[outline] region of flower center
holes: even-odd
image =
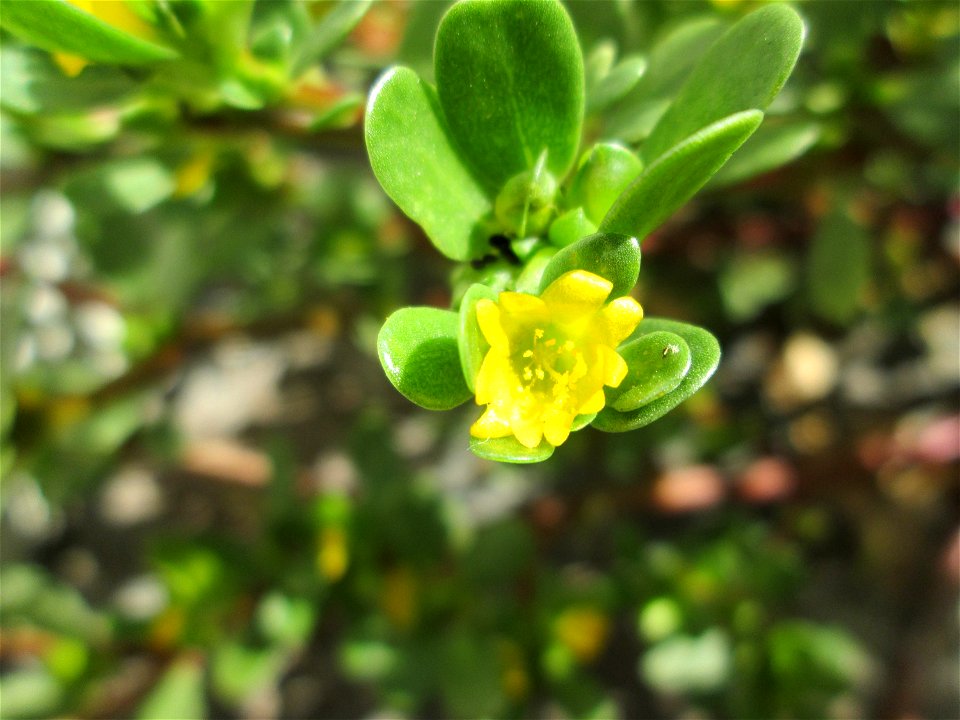
[[[553,327],[534,327],[532,334],[533,344],[514,356],[514,367],[520,383],[518,390],[532,393],[541,401],[565,405],[572,399],[571,394],[577,381],[587,373],[587,365],[582,352],[574,341],[559,334]]]

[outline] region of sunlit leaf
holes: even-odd
[[[475,392],[475,380],[487,350],[489,346],[481,332],[476,317],[476,305],[479,300],[484,299],[495,301],[499,294],[487,285],[477,283],[470,286],[462,299],[459,312],[459,322],[458,345],[460,359],[464,377],[470,392]]]
[[[150,692],[141,704],[136,714],[137,720],[193,720],[207,716],[206,702],[204,696],[204,678],[203,667],[195,658],[185,657],[172,663],[163,676]]]
[[[409,307],[398,310],[388,317],[380,331],[377,344],[380,361],[391,383],[409,400],[427,409],[438,410],[450,409],[466,401],[473,395],[466,383],[461,365],[458,347],[459,315],[451,311],[422,307]]]
[[[770,171],[788,163],[801,156],[816,143],[821,134],[821,126],[813,121],[800,123],[780,124],[764,123],[711,179],[709,183],[710,188],[730,185]]]
[[[610,295],[610,299],[627,294],[636,284],[639,274],[641,259],[640,248],[636,238],[628,235],[601,232],[584,238],[558,251],[547,265],[540,280],[540,291],[545,290],[548,285],[566,272],[579,269],[586,270],[609,280],[613,285]]]
[[[90,13],[65,0],[4,0],[0,23],[4,29],[43,49],[71,53],[93,61],[124,64],[140,64],[172,59],[177,56],[177,52],[171,48],[129,33],[102,20]]]
[[[693,70],[670,107],[661,118],[641,148],[641,154],[645,162],[650,163],[662,156],[693,133],[728,116],[750,110],[763,110],[779,92],[796,63],[804,35],[803,23],[795,11],[785,4],[771,4],[742,18],[711,46]]]
[[[460,149],[494,192],[509,178],[534,166],[544,150],[547,154],[546,169],[558,178],[566,174],[576,155],[584,109],[583,63],[575,30],[563,6],[555,0],[504,0],[498,3],[469,0],[454,5],[443,19],[436,35],[435,71],[441,106]]]
[[[515,438],[511,437],[481,439],[470,437],[470,450],[479,457],[490,460],[509,463],[526,464],[542,462],[552,456],[555,448],[544,440],[536,448],[528,448],[519,443]]]
[[[420,225],[441,252],[457,261],[471,257],[471,240],[480,219],[491,211],[491,203],[484,191],[461,162],[436,99],[436,92],[411,70],[404,68],[393,68],[373,88],[367,108],[365,131],[367,149],[374,172],[387,193],[407,215]]]
[[[691,359],[690,369],[678,386],[667,394],[632,411],[621,412],[611,407],[604,408],[593,422],[593,426],[606,432],[624,432],[645,426],[658,419],[694,394],[713,375],[720,361],[720,347],[713,335],[701,328],[681,322],[657,318],[645,318],[625,345],[635,339],[651,333],[663,331],[680,336],[689,347]]]
[[[691,355],[689,347],[682,337],[671,332],[659,331],[646,334],[621,347],[618,351],[628,364],[628,373],[618,387],[605,389],[607,405],[622,413],[635,410],[672,391],[681,383],[691,367]]]
[[[756,110],[750,110],[723,119],[693,134],[661,156],[624,190],[600,224],[600,232],[612,232],[636,236],[641,240],[688,200],[726,161],[730,156],[758,127],[764,114]]]

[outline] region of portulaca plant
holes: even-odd
[[[637,429],[659,418],[695,393],[713,374],[721,358],[718,341],[705,329],[668,319],[646,318],[631,292],[639,280],[642,240],[701,188],[760,125],[766,108],[791,73],[802,43],[803,23],[788,5],[769,5],[743,18],[712,43],[639,145],[607,139],[582,149],[585,107],[600,108],[629,92],[647,66],[631,57],[592,81],[593,94],[587,97],[583,57],[573,23],[559,0],[461,0],[446,13],[438,29],[434,51],[435,87],[405,66],[389,69],[372,90],[366,112],[366,142],[373,170],[386,192],[445,256],[462,264],[454,276],[453,308],[405,307],[389,315],[378,337],[379,356],[388,378],[405,397],[425,408],[445,411],[473,399],[480,409],[469,433],[472,452],[487,459],[518,463],[543,461],[574,432],[588,425],[610,433]]]

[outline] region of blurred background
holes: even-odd
[[[503,466],[474,458],[466,447],[474,406],[442,414],[419,410],[392,389],[376,361],[375,336],[386,314],[403,304],[449,305],[452,268],[379,191],[361,141],[364,96],[383,68],[400,61],[431,77],[432,38],[446,2],[187,2],[155,4],[191,35],[190,54],[176,69],[77,64],[2,35],[0,63],[2,528],[0,579],[0,713],[3,717],[150,718],[945,718],[958,716],[958,585],[960,581],[960,196],[958,186],[960,11],[955,2],[807,2],[797,5],[809,28],[799,65],[757,135],[687,207],[646,240],[638,295],[647,313],[701,324],[719,336],[725,355],[716,377],[692,399],[650,427],[623,435],[577,432],[546,464]],[[757,2],[567,2],[580,34],[590,78],[622,63],[645,63],[648,71],[624,92],[589,84],[587,137],[640,142],[711,39]]]

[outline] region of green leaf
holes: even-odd
[[[98,203],[101,212],[111,210],[135,214],[147,211],[170,197],[174,192],[176,183],[172,172],[156,159],[148,156],[143,156],[107,161],[72,177],[67,186],[70,195]]]
[[[52,717],[58,715],[58,709],[62,711],[65,689],[40,663],[33,662],[21,667],[16,666],[12,667],[0,677],[0,694],[3,700],[3,718],[29,718]]]
[[[308,128],[310,132],[317,132],[334,128],[344,128],[355,124],[361,112],[366,99],[360,93],[348,93],[328,107],[321,110],[309,121]]]
[[[293,76],[298,75],[313,62],[323,57],[345,38],[364,16],[372,4],[372,0],[339,0],[333,8],[326,13],[314,29],[310,37],[304,41],[293,69]]]
[[[756,109],[730,116],[703,129],[686,139],[654,162],[622,193],[600,224],[600,231],[633,235],[642,240],[690,198],[724,163],[737,148],[757,129],[764,115]]]
[[[604,111],[602,118],[605,125],[603,136],[633,143],[646,138],[669,105],[681,84],[703,54],[724,30],[724,24],[712,17],[690,19],[674,29],[655,44],[649,55],[648,69],[634,88],[619,102]]]
[[[501,258],[479,268],[474,267],[469,264],[462,264],[453,271],[451,279],[453,289],[454,307],[458,307],[461,300],[467,289],[475,283],[485,284],[498,293],[504,290],[513,289],[520,267]]]
[[[517,278],[515,284],[515,291],[525,293],[537,295],[540,291],[540,284],[546,268],[557,253],[557,248],[549,246],[540,249],[530,258]]]
[[[555,212],[554,203],[557,191],[557,180],[545,169],[546,153],[542,153],[534,168],[512,177],[506,182],[498,194],[494,203],[494,214],[504,234],[521,238],[540,235],[546,229]]]
[[[595,89],[612,70],[617,53],[617,44],[612,40],[606,39],[598,42],[584,58],[584,71],[587,102]]]
[[[529,464],[541,462],[552,456],[555,448],[544,440],[535,448],[528,448],[519,443],[514,437],[510,437],[487,439],[480,439],[470,436],[470,450],[479,457],[494,461],[521,464]]]
[[[596,83],[595,87],[588,89],[586,106],[587,112],[596,112],[605,108],[623,97],[635,86],[644,74],[647,68],[647,60],[639,56],[631,56],[624,59],[614,67],[601,79]]]
[[[673,103],[661,118],[642,147],[641,153],[646,163],[650,163],[665,154],[691,134],[728,116],[752,109],[765,109],[781,88],[795,65],[804,35],[803,22],[794,10],[784,4],[773,4],[762,8],[742,18],[712,45],[690,74]]]
[[[747,321],[758,315],[764,308],[789,296],[795,289],[795,273],[791,259],[778,252],[767,252],[750,251],[736,254],[721,272],[718,284],[725,309],[729,318],[737,322]]]
[[[688,373],[691,366],[691,355],[689,347],[682,337],[671,332],[660,331],[647,334],[621,347],[618,352],[628,364],[628,374],[617,388],[605,388],[607,404],[622,413],[634,410],[674,390]]]
[[[435,51],[435,69],[440,102],[461,151],[495,192],[509,178],[534,166],[543,151],[547,151],[547,170],[559,179],[570,169],[578,147],[584,108],[584,80],[583,61],[574,27],[564,8],[555,0],[499,0],[495,2],[467,0],[452,7],[439,26]]]
[[[688,345],[691,356],[690,370],[676,388],[667,394],[633,411],[621,412],[611,407],[604,408],[592,423],[594,427],[607,432],[623,432],[642,427],[658,419],[694,394],[714,373],[719,363],[721,353],[719,344],[714,336],[704,329],[681,322],[657,318],[649,318],[642,321],[629,341],[656,332],[664,331],[680,336]]]
[[[583,207],[577,207],[564,213],[555,219],[548,230],[548,240],[557,247],[565,247],[587,236],[596,232],[596,225],[586,217]]]
[[[207,716],[204,694],[204,674],[202,666],[196,659],[186,656],[171,665],[140,706],[135,716],[140,720],[193,720]]]
[[[396,55],[397,62],[413,68],[421,77],[428,81],[433,82],[433,46],[438,26],[442,17],[454,0],[434,0],[430,2],[416,2],[410,4],[407,11],[403,37]]]
[[[108,618],[92,609],[76,589],[61,582],[40,567],[27,564],[7,564],[0,572],[0,583],[3,587],[3,593],[0,599],[0,610],[7,625],[21,624],[41,629],[52,633],[80,639],[91,645],[103,644],[110,641],[111,624]]]
[[[177,57],[178,53],[173,49],[128,33],[108,23],[64,0],[4,0],[0,23],[4,29],[32,44],[50,51],[68,52],[96,62],[127,64],[139,64],[167,60]]]
[[[638,278],[641,260],[640,246],[636,238],[632,236],[601,232],[584,238],[558,251],[547,266],[540,281],[540,292],[544,291],[549,284],[565,273],[574,270],[582,269],[601,276],[613,283],[613,288],[610,294],[611,299],[625,295],[635,286]]]
[[[458,343],[459,316],[451,311],[425,307],[409,307],[398,310],[388,317],[378,336],[377,346],[379,358],[389,380],[409,400],[427,409],[444,410],[458,406],[470,398],[473,394],[467,386],[461,366]]]
[[[571,183],[569,194],[569,204],[573,206],[582,206],[585,210],[588,218],[595,223],[601,222],[604,217],[624,189],[641,173],[643,166],[639,158],[624,146],[614,143],[600,143],[592,147],[582,156],[576,173]]]
[[[589,414],[576,416],[571,426],[571,432],[576,432],[591,424],[596,417],[597,413],[593,413]]]
[[[856,315],[860,307],[861,294],[871,275],[871,255],[870,242],[863,229],[841,210],[826,217],[812,240],[807,259],[807,288],[812,309],[820,317],[840,325],[848,324]]]
[[[465,260],[471,256],[471,237],[476,232],[478,221],[491,211],[491,201],[460,160],[437,102],[436,92],[410,69],[398,67],[385,74],[373,89],[367,107],[365,130],[366,143],[374,173],[386,192],[407,215],[421,226],[440,252],[454,260]]]
[[[89,68],[75,78],[69,78],[57,67],[48,54],[34,49],[8,43],[0,49],[0,85],[3,89],[0,106],[13,112],[29,114],[76,111],[116,104],[136,91],[141,86],[119,68],[102,66]]]
[[[314,604],[305,598],[281,593],[277,591],[271,591],[263,599],[257,609],[258,628],[266,640],[272,644],[288,648],[297,648],[305,645],[315,625],[317,612]],[[284,502],[291,497],[292,493],[288,492]],[[291,472],[291,485],[295,473]],[[331,494],[330,498],[337,497]]]
[[[469,625],[465,624],[451,628],[443,634],[439,666],[440,676],[440,689],[448,716],[455,719],[502,716],[507,704],[503,688],[501,650],[496,641],[490,634]]]
[[[476,305],[479,300],[484,299],[496,301],[498,297],[498,293],[487,285],[477,283],[470,286],[464,295],[459,310],[459,322],[458,347],[461,366],[466,383],[471,393],[475,392],[475,380],[489,346],[478,325],[476,314]]]
[[[712,178],[709,183],[710,188],[729,185],[743,181],[775,169],[792,161],[802,155],[817,142],[821,134],[821,125],[813,121],[783,125],[764,124]]]
[[[218,699],[225,700],[232,705],[238,706],[277,680],[288,661],[282,649],[274,646],[252,647],[233,641],[228,640],[215,646],[210,658],[210,683]]]

